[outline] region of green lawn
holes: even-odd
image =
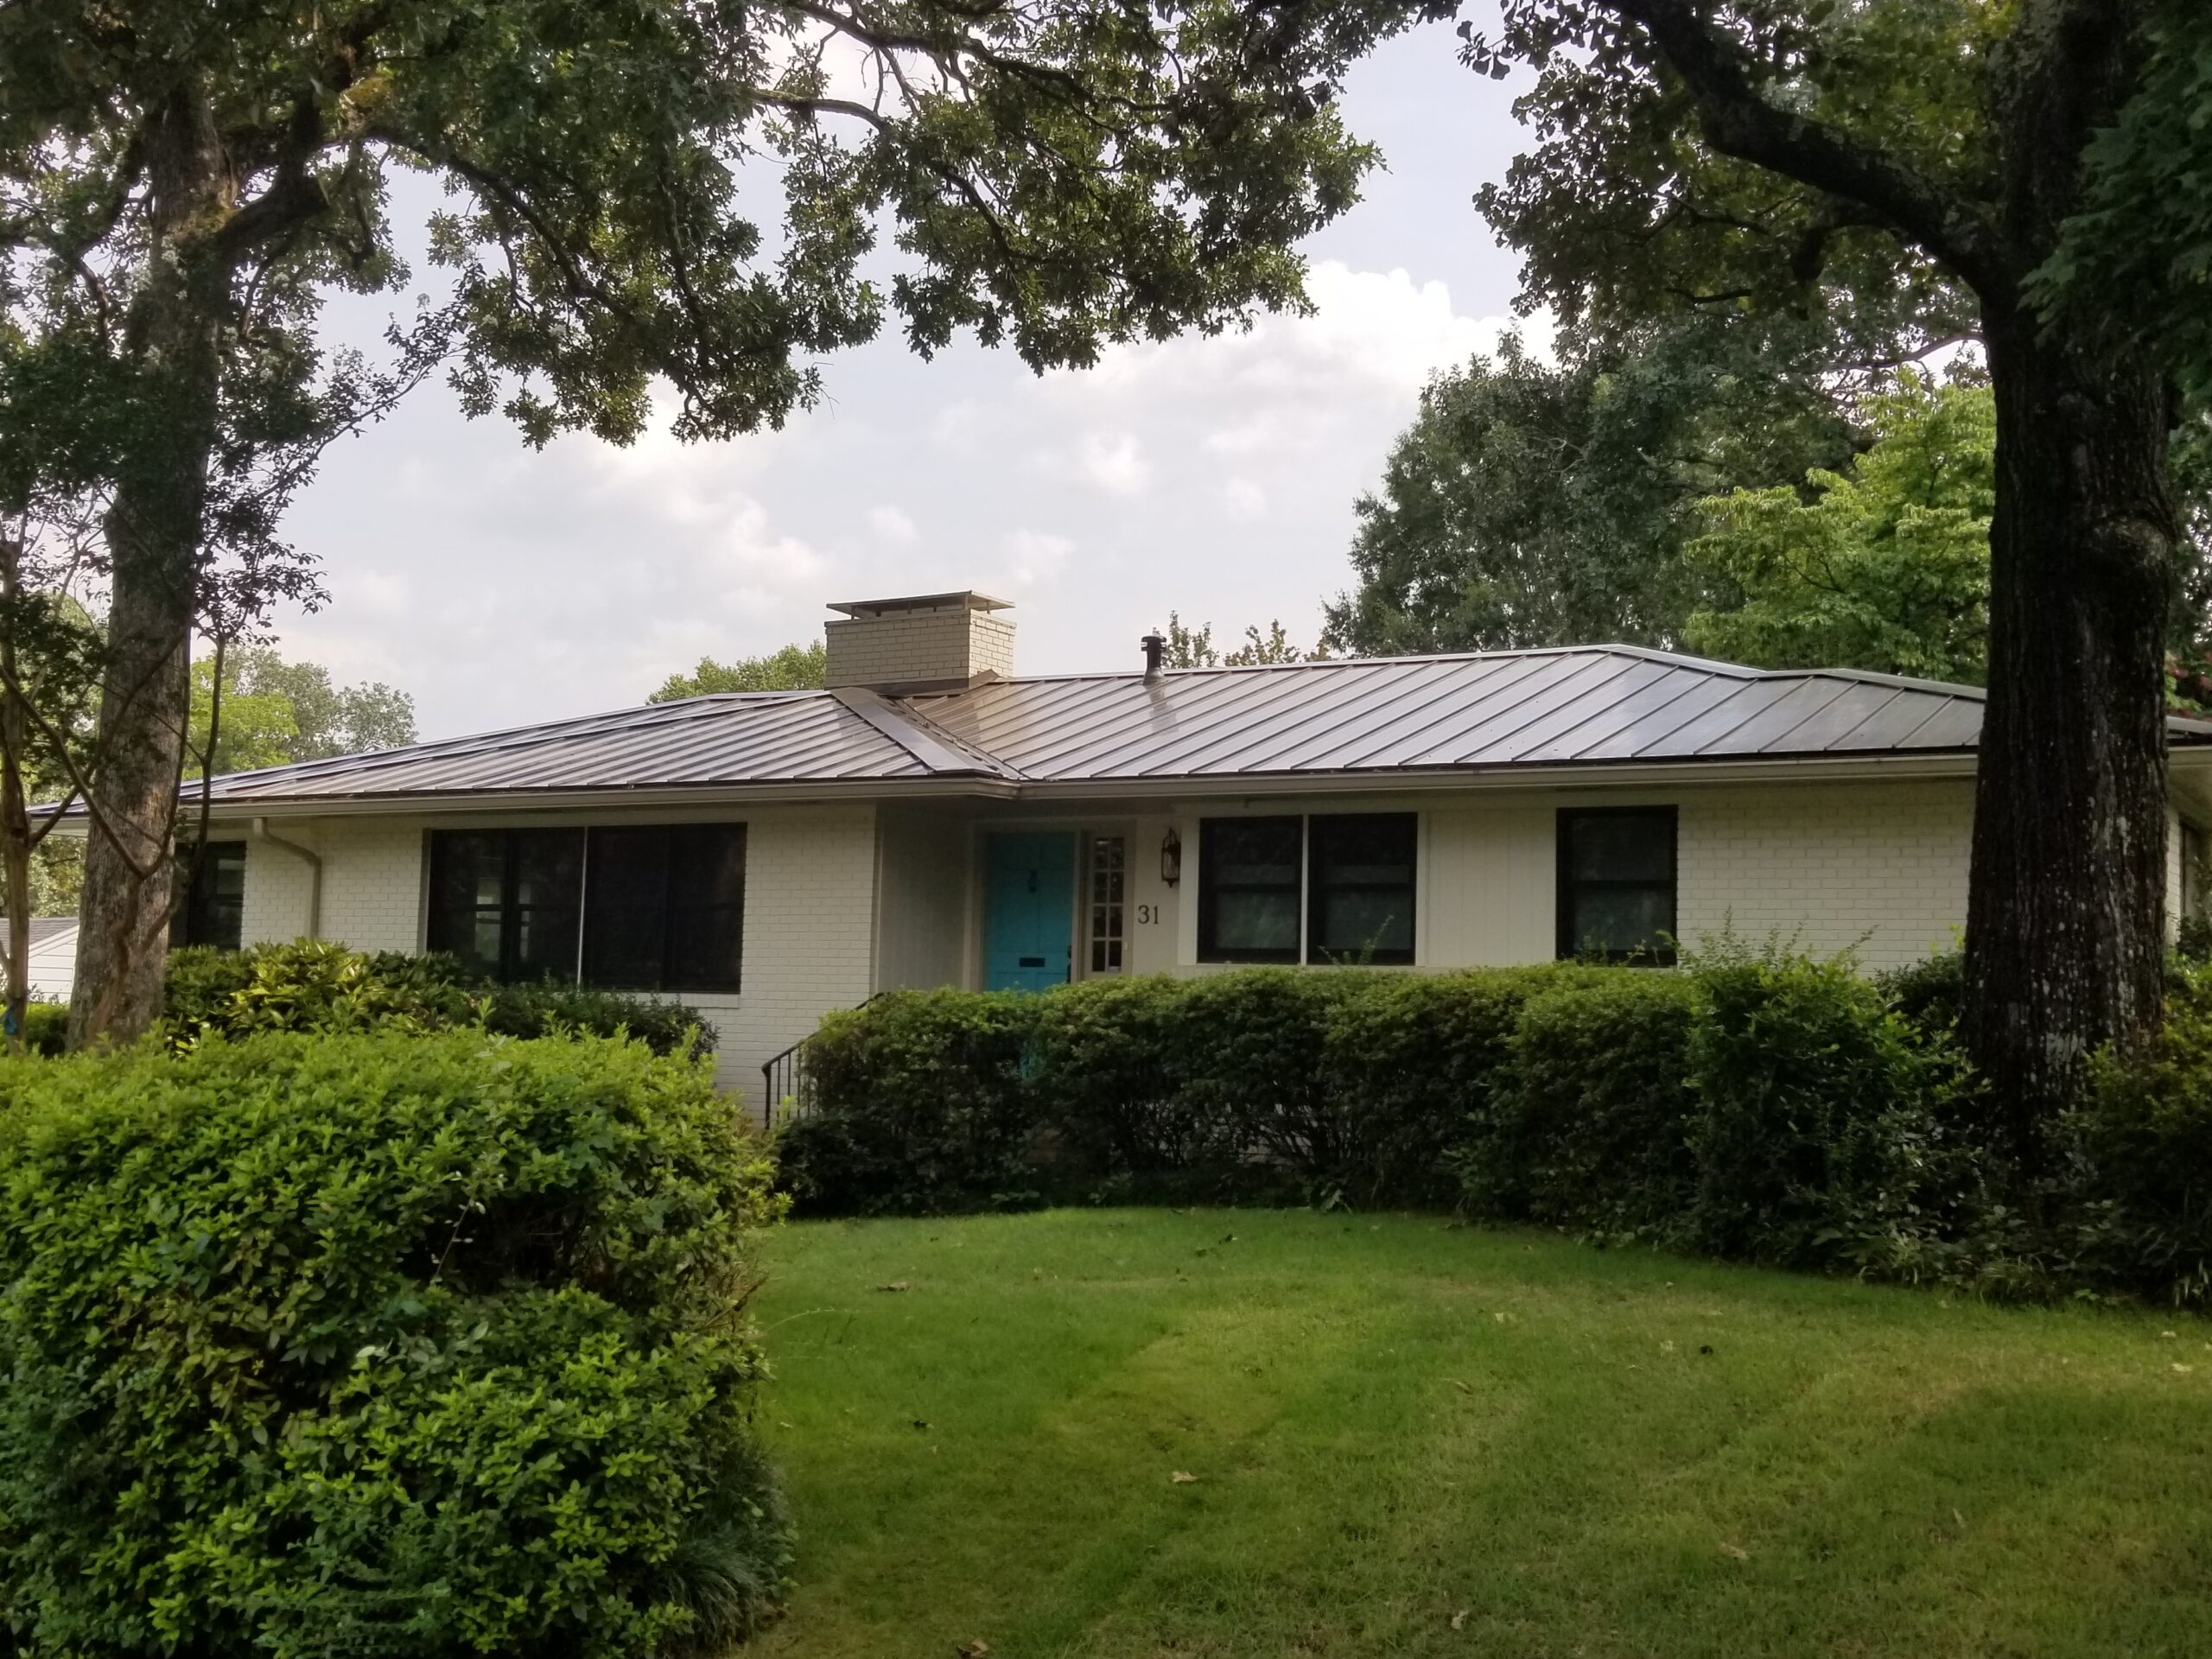
[[[2172,1314],[1989,1308],[1921,1294],[1598,1250],[1526,1235],[1451,1228],[1434,1217],[1110,1210],[939,1222],[797,1225],[778,1235],[760,1312],[777,1370],[764,1409],[799,1525],[798,1587],[785,1620],[758,1644],[768,1654],[944,1658],[980,1639],[996,1659],[1044,1656],[1911,1656],[2212,1653],[2212,1324]]]

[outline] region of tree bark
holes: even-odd
[[[2012,283],[1980,289],[1998,423],[1987,703],[1979,757],[1962,1033],[2019,1154],[2034,1164],[2051,1117],[2077,1096],[2088,1053],[2102,1044],[2140,1041],[2162,1021],[2167,789],[2164,655],[2178,530],[2166,478],[2171,403],[2164,364],[2126,340],[2126,321],[2080,302],[2055,320],[2035,314]],[[2047,257],[2081,200],[2083,149],[2092,132],[2112,123],[2139,83],[2145,41],[2133,0],[2025,0],[1996,75],[1993,115],[1999,143],[2001,230],[2009,271],[2026,273]]]
[[[2168,408],[2164,377],[2153,365],[2084,358],[2038,334],[2033,319],[2011,318],[1991,326],[1988,346],[1999,424],[1987,702],[1978,764],[1962,1033],[2018,1150],[2032,1162],[2050,1115],[2075,1095],[2090,1051],[2155,1030],[2161,1015],[2165,926],[2167,767],[2164,667],[2176,531],[2165,479]]]
[[[184,85],[148,124],[146,149],[152,226],[148,270],[128,326],[147,404],[105,524],[111,562],[108,651],[99,715],[99,760],[91,786],[96,825],[88,842],[70,1021],[71,1046],[139,1036],[159,1014],[173,874],[171,850],[189,708],[188,649],[196,603],[209,461],[215,436],[227,269],[207,245],[231,206],[234,189],[211,115],[194,86]]]

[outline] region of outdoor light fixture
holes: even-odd
[[[1181,853],[1181,844],[1177,832],[1172,826],[1165,835],[1160,851],[1160,874],[1163,882],[1169,887],[1175,887],[1179,883]]]

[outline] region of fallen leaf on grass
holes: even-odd
[[[984,1659],[992,1650],[988,1643],[981,1638],[977,1638],[958,1646],[954,1650],[959,1659]]]
[[[1734,1560],[1745,1561],[1749,1560],[1749,1551],[1734,1543],[1724,1541],[1719,1543],[1719,1548],[1721,1553]]]
[[[1455,1631],[1464,1630],[1469,1610],[1462,1609],[1453,1613],[1449,1621],[1450,1628]]]
[[[880,1292],[895,1293],[907,1292],[911,1289],[911,1282],[903,1280],[881,1284],[875,1287]]]
[[[2189,1364],[2177,1362],[2172,1363],[2171,1370],[2177,1374],[2189,1374],[2194,1370],[2193,1366]]]
[[[1463,1393],[1471,1395],[1473,1390],[1469,1383],[1459,1378],[1446,1378],[1451,1384]]]
[[[1199,1478],[1194,1473],[1179,1470],[1171,1472],[1171,1484],[1194,1484]]]

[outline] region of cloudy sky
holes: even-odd
[[[378,678],[412,692],[428,738],[639,702],[671,671],[817,637],[829,601],[973,587],[1013,601],[1021,672],[1132,667],[1139,635],[1174,609],[1227,635],[1278,617],[1301,644],[1318,633],[1322,601],[1346,586],[1354,499],[1371,485],[1429,373],[1492,346],[1510,319],[1517,270],[1473,212],[1471,195],[1515,153],[1510,89],[1459,68],[1447,26],[1402,37],[1358,70],[1346,93],[1351,125],[1381,145],[1388,165],[1357,209],[1310,243],[1312,317],[1262,320],[1249,333],[1119,349],[1091,372],[1033,377],[1011,353],[963,347],[925,364],[892,339],[826,362],[827,402],[778,434],[686,447],[659,433],[626,450],[573,436],[534,454],[499,420],[467,421],[443,387],[426,388],[385,425],[336,450],[292,512],[291,534],[322,558],[331,602],[317,614],[280,618],[282,649],[326,663],[341,680]],[[373,338],[375,315],[339,311],[340,327]]]

